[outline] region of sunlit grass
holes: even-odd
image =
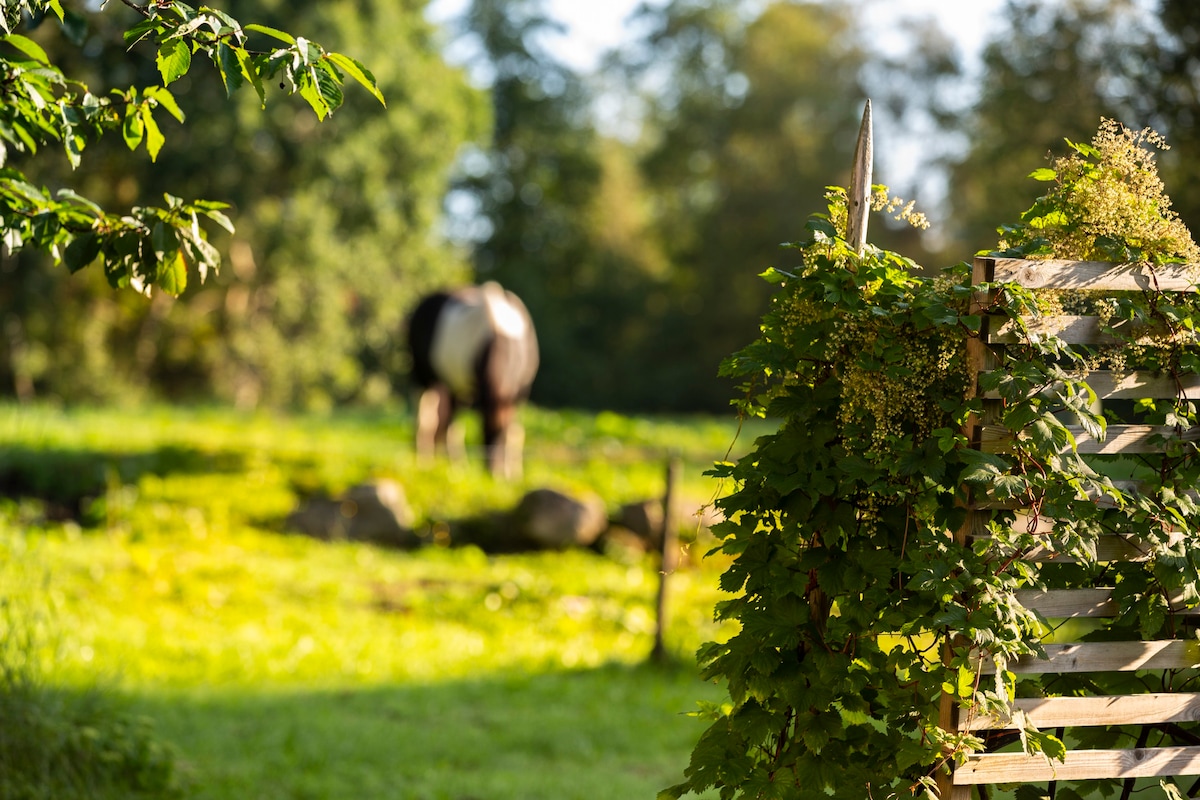
[[[44,470],[32,483],[53,486],[67,476],[94,489],[81,523],[33,500],[0,507],[0,547],[50,577],[7,588],[6,599],[53,623],[39,656],[45,678],[69,691],[105,685],[159,722],[163,735],[178,746],[192,792],[199,797],[614,797],[646,796],[678,778],[700,726],[681,715],[717,691],[698,682],[690,656],[701,642],[729,634],[712,623],[719,563],[688,564],[671,577],[667,646],[680,668],[666,671],[644,667],[654,636],[658,564],[653,554],[580,552],[489,555],[469,546],[399,552],[359,543],[318,541],[284,531],[282,520],[307,491],[337,492],[363,479],[389,477],[402,483],[421,525],[509,507],[529,488],[546,485],[597,492],[610,507],[661,495],[667,456],[684,458],[683,495],[693,509],[719,491],[701,471],[726,453],[736,426],[732,420],[651,420],[530,410],[525,417],[530,447],[525,479],[513,485],[494,482],[473,465],[415,464],[408,421],[401,415],[278,416],[213,409],[76,410],[0,407],[0,474]]]

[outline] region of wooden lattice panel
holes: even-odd
[[[1200,775],[1200,745],[1100,750],[1069,750],[1065,762],[1052,761],[1039,754],[1001,752],[972,754],[942,786],[943,798],[969,800],[973,786],[1079,780],[1190,776]],[[977,258],[974,265],[974,283],[1008,282],[1038,289],[1105,291],[1197,291],[1187,266],[1150,267],[1142,264]],[[1117,696],[1059,697],[1015,700],[1013,707],[1038,729],[1055,731],[1090,726],[1161,726],[1200,721],[1200,693],[1155,693]],[[1046,658],[1022,658],[1006,667],[1016,674],[1048,674],[1114,672],[1200,668],[1200,642],[1193,638],[1150,641],[1061,642],[1044,645]],[[1100,399],[1200,397],[1200,375],[1168,376],[1135,370],[1118,374],[1100,371],[1091,373],[1086,380]],[[1018,593],[1018,602],[1049,619],[1102,619],[1119,613],[1110,586]],[[1157,425],[1109,425],[1104,441],[1094,440],[1081,429],[1072,429],[1080,453],[1101,455],[1160,452],[1164,436],[1200,441],[1200,432],[1179,433]],[[1055,336],[1072,344],[1111,345],[1120,342],[1094,317],[1063,315],[1029,322],[1035,335]],[[1016,327],[995,317],[978,342],[972,342],[969,357],[977,374],[997,367],[996,349],[1020,341]],[[1014,721],[957,708],[949,697],[942,704],[943,727],[976,733],[1014,731]],[[983,394],[984,411],[976,427],[976,442],[985,451],[1002,451],[1012,434],[999,424],[999,396]],[[1140,561],[1146,553],[1133,538],[1113,534],[1096,542],[1099,561]],[[1013,503],[989,503],[980,497],[956,537],[961,544],[985,534],[987,522],[997,508],[1014,509]],[[1180,597],[1167,598],[1175,614],[1195,616],[1198,609],[1184,609]],[[1053,520],[1025,518],[1039,531],[1050,531]],[[1032,561],[1063,557],[1035,550],[1027,555]],[[987,298],[977,299],[977,311],[986,310]]]

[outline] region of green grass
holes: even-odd
[[[512,485],[491,481],[475,466],[418,466],[412,458],[409,421],[401,415],[278,416],[205,409],[71,410],[0,406],[0,479],[9,490],[42,497],[0,507],[0,557],[50,579],[6,583],[7,602],[51,626],[41,635],[36,669],[57,691],[83,693],[99,686],[154,722],[159,735],[176,749],[184,785],[194,797],[645,798],[678,779],[701,726],[683,714],[720,694],[697,679],[690,655],[701,642],[727,634],[710,621],[720,563],[692,560],[671,579],[667,642],[675,667],[646,666],[653,635],[657,565],[653,556],[581,552],[490,555],[471,547],[394,551],[362,544],[322,542],[285,532],[281,521],[307,491],[335,492],[369,477],[398,479],[424,526],[509,507],[529,488],[546,485],[597,492],[610,506],[660,495],[667,454],[684,458],[683,496],[693,508],[720,490],[700,473],[727,452],[736,427],[732,421],[703,419],[656,420],[529,410],[525,419],[530,446],[525,479]],[[88,495],[81,503],[55,494],[55,486]]]

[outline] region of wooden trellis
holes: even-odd
[[[1018,752],[986,752],[969,755],[965,763],[940,780],[940,794],[946,800],[970,800],[974,786],[983,798],[985,785],[1109,779],[1127,780],[1125,798],[1138,778],[1200,776],[1200,734],[1189,738],[1195,745],[1148,747],[1144,733],[1134,748],[1104,750],[1069,749],[1064,762]],[[1032,289],[1101,292],[1195,292],[1198,288],[1190,268],[1182,265],[1157,266],[1080,261],[975,258],[972,284],[1009,283]],[[1141,726],[1142,732],[1200,720],[1200,693],[1149,693],[1123,696],[1052,697],[1016,700],[1011,708],[1040,730],[1050,730],[1070,744],[1072,729],[1093,726]],[[1016,674],[1055,674],[1200,669],[1200,638],[1148,641],[1056,642],[1044,645],[1046,658],[1024,657],[1006,667]],[[1092,371],[1086,381],[1101,400],[1200,398],[1200,375],[1180,372],[1167,376],[1137,370],[1119,373]],[[1074,619],[1102,620],[1119,614],[1112,587],[1089,587],[1018,594],[1018,602],[1051,621]],[[1162,452],[1164,439],[1200,441],[1200,430],[1179,432],[1165,426],[1109,425],[1102,441],[1091,437],[1081,426],[1072,429],[1079,452],[1086,455],[1145,454]],[[847,241],[860,253],[865,243],[872,168],[871,108],[867,101],[851,176]],[[1098,317],[1064,315],[1025,321],[1031,331],[1057,337],[1071,345],[1115,345],[1122,341],[1105,332]],[[982,335],[969,341],[967,354],[974,376],[997,367],[1002,348],[1022,341],[1013,327],[1000,318],[985,319]],[[1016,731],[1013,718],[998,718],[959,707],[957,699],[946,694],[941,703],[941,727],[964,732]],[[981,449],[1001,450],[1013,434],[999,425],[1002,403],[998,396],[984,394],[982,415],[971,422],[973,438]],[[1145,550],[1128,537],[1110,535],[1096,542],[1097,559],[1102,562],[1145,560]],[[962,547],[986,533],[994,511],[983,505],[968,510],[966,524],[952,535]],[[1022,518],[1018,513],[1018,525],[1034,524],[1035,532],[1050,533],[1054,520]],[[1168,598],[1174,615],[1200,617],[1200,608],[1185,608],[1178,598]],[[1057,558],[1055,552],[1035,549],[1024,557],[1035,562]],[[972,313],[983,313],[994,297],[975,297]],[[941,656],[948,664],[960,643],[946,642]],[[1199,780],[1188,794],[1198,797]]]
[[[1106,750],[1069,750],[1064,762],[1018,752],[973,753],[943,784],[943,798],[969,800],[973,786],[1001,784],[1200,775],[1200,746],[1147,747],[1145,734],[1134,748]],[[1186,267],[1070,261],[976,258],[973,284],[1004,282],[1039,289],[1060,290],[1194,292],[1197,288]],[[1162,693],[1118,696],[1057,697],[1017,700],[1013,709],[1024,713],[1035,728],[1053,731],[1070,744],[1072,728],[1092,726],[1141,726],[1144,731],[1200,720],[1200,693]],[[1200,642],[1193,638],[1150,641],[1056,642],[1045,645],[1046,658],[1024,657],[1007,668],[1018,674],[1047,674],[1119,672],[1200,668]],[[1186,373],[1168,376],[1134,370],[1120,374],[1094,370],[1086,380],[1102,400],[1142,398],[1171,399],[1200,396],[1200,376]],[[1112,618],[1118,614],[1111,587],[1020,593],[1018,601],[1050,620]],[[1072,429],[1082,454],[1144,454],[1162,452],[1164,438],[1196,439],[1195,431],[1180,433],[1169,427],[1129,424],[1109,426],[1104,440],[1093,439],[1081,428]],[[1061,316],[1028,321],[1031,328],[1074,345],[1114,344],[1113,338],[1103,332],[1099,319],[1083,316]],[[971,342],[972,369],[978,374],[996,366],[1000,350],[1017,341],[1014,332],[994,319],[995,327]],[[942,727],[974,732],[1014,730],[1015,722],[959,709],[949,696],[942,705]],[[983,413],[974,423],[980,448],[999,450],[1011,434],[998,425],[1001,402],[997,396],[982,395]],[[1137,561],[1145,557],[1137,542],[1115,534],[1098,542],[1099,561]],[[960,545],[983,533],[994,511],[981,507],[968,512],[968,521],[955,536]],[[1195,615],[1199,612],[1172,602],[1173,614]],[[1033,561],[1049,560],[1055,554],[1034,552],[1026,556]],[[1052,531],[1054,520],[1038,520],[1038,531]],[[976,310],[983,311],[993,298],[976,297]]]

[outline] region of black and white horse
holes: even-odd
[[[428,295],[418,305],[409,320],[408,340],[412,358],[412,377],[422,390],[418,405],[416,445],[418,456],[430,459],[439,447],[447,449],[451,456],[462,456],[461,440],[450,443],[447,436],[457,408],[468,404],[480,409],[488,469],[495,477],[514,478],[520,474],[524,432],[516,417],[517,406],[527,398],[538,367],[539,351],[533,323],[522,301],[493,281],[482,285]]]

